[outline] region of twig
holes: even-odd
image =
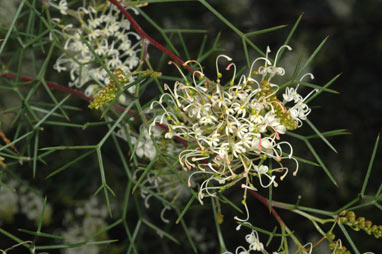
[[[62,91],[68,93],[72,94],[85,100],[92,101],[95,99],[92,97],[87,96],[83,93],[77,90],[72,89],[52,82],[46,82],[47,86],[54,89]],[[23,76],[19,76],[19,80],[22,81],[28,82],[29,81],[36,81],[36,79],[29,77]],[[12,79],[17,79],[17,76],[13,74],[7,73],[5,73],[1,75],[1,76]]]
[[[166,54],[176,62],[181,65],[185,68],[192,73],[196,72],[195,71],[192,67],[189,66],[184,64],[184,61],[177,56],[168,49],[152,38],[145,32],[135,20],[123,6],[121,3],[116,0],[108,0],[113,4],[114,4],[129,21],[134,29],[139,33],[142,38],[147,40],[158,49]],[[197,72],[195,74],[198,78],[200,74]]]
[[[257,199],[267,207],[269,207],[269,200],[265,198],[261,195],[254,191],[250,190],[248,190],[248,193],[255,197]],[[276,211],[276,210],[273,209],[273,207],[271,207],[271,212],[272,214],[278,222],[282,227],[286,227],[285,223],[283,221]]]
[[[291,237],[292,239],[299,248],[301,250],[307,253],[308,249],[307,251],[305,248],[300,242],[293,234],[293,233],[287,226],[278,214],[273,208],[274,204],[272,202],[271,212],[282,228],[284,228]],[[249,195],[250,194],[257,199],[262,203],[268,208],[269,206],[269,200],[264,197],[256,192],[251,190],[248,190]],[[286,209],[284,208],[286,207],[281,207],[281,205],[278,207]]]

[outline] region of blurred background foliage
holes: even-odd
[[[341,94],[322,94],[309,105],[314,106],[309,118],[321,131],[346,128],[350,135],[328,138],[337,149],[337,155],[319,140],[313,142],[319,153],[339,184],[337,189],[319,168],[302,164],[297,177],[289,175],[273,193],[274,200],[294,203],[301,197],[300,205],[335,211],[359,194],[376,137],[380,133],[382,124],[382,83],[380,79],[382,53],[382,0],[328,0],[324,1],[314,0],[273,1],[261,0],[217,0],[208,2],[233,24],[245,33],[280,25],[289,25],[284,29],[250,38],[262,51],[269,45],[274,51],[282,45],[289,31],[300,14],[304,14],[291,42],[292,52],[286,52],[280,65],[292,71],[299,56],[308,57],[325,37],[330,37],[309,68],[314,75],[316,84],[324,84],[338,74],[343,74],[331,87]],[[58,156],[47,161],[47,165],[40,165],[35,180],[31,178],[30,165],[24,164],[13,173],[30,181],[48,195],[50,203],[54,204],[55,215],[49,228],[53,230],[63,218],[62,209],[75,209],[76,200],[87,199],[100,184],[97,170],[89,166],[97,163],[95,157],[89,157],[71,167],[69,171],[53,179],[45,180],[46,174],[76,156],[73,151],[61,151]],[[246,65],[241,38],[198,2],[193,1],[163,3],[151,3],[141,9],[163,29],[207,29],[207,45],[211,46],[220,33],[219,47],[221,53],[231,56],[238,66]],[[218,253],[218,244],[211,210],[199,206],[185,218],[189,226],[197,230],[200,241],[196,243],[202,253]],[[96,137],[102,137],[107,130],[103,125],[85,132],[80,129],[54,127],[45,129],[46,142],[41,140],[40,147],[56,144],[69,145],[74,143],[89,144]],[[160,240],[151,232],[145,232],[139,241],[148,245],[141,246],[144,254],[159,248],[165,253],[192,253],[191,248]],[[317,241],[319,237],[310,223],[286,211],[279,212],[291,229],[306,242]],[[243,241],[244,233],[237,233],[232,219],[235,214],[229,209],[223,209],[225,220],[222,226],[228,249],[232,250]],[[249,208],[255,212],[251,219],[254,225],[272,230],[276,224],[268,211],[256,200],[248,198]],[[84,110],[71,115],[72,122],[99,121],[99,114],[87,110],[87,102],[71,97],[71,104]],[[105,168],[111,169],[108,173],[109,182],[116,182],[125,174],[119,170],[115,152],[103,148]],[[381,183],[382,175],[381,148],[377,153],[366,194],[375,194]],[[382,249],[378,241],[358,232],[350,232],[359,249],[381,253]],[[188,47],[191,60],[196,58],[204,34],[184,34],[184,39]],[[4,37],[8,24],[6,20],[17,6],[12,6],[11,1],[0,0],[1,37]],[[136,19],[150,36],[165,44],[159,32],[140,15]],[[158,225],[162,225],[158,213],[161,209],[161,203],[154,201],[149,209],[140,211],[152,219]],[[373,208],[359,210],[359,215],[363,215],[377,224],[382,224],[381,210]],[[65,85],[68,81],[68,75],[58,74],[49,66],[46,79]],[[28,225],[24,217],[12,224],[1,225],[14,233],[21,227],[34,231],[34,225]],[[205,72],[215,79],[215,54],[204,61]],[[6,92],[0,91],[0,106],[2,110],[13,105],[13,98]],[[295,155],[314,160],[304,145],[294,143]],[[115,192],[121,194],[112,202],[117,206],[122,204],[124,187],[112,186]],[[13,133],[7,129],[9,115],[0,114],[3,132]],[[187,60],[187,54],[183,51],[175,33],[173,39],[179,50],[181,59]],[[161,54],[157,49],[149,47],[150,60],[154,62]],[[0,248],[7,248],[13,243],[0,234]],[[230,189],[228,194],[239,203],[241,198],[241,192]],[[176,69],[171,66],[160,70],[167,75],[178,75]],[[163,226],[165,230],[182,233],[182,229],[172,224]],[[143,103],[156,95],[156,90],[152,89],[142,98]],[[110,239],[119,238],[121,228],[110,231]],[[298,131],[305,134],[312,133],[307,125]],[[134,225],[135,214],[131,212],[127,220]],[[313,253],[329,253],[325,247]],[[259,55],[255,52],[249,51],[252,60]],[[29,75],[35,74],[28,69],[26,61],[25,73]],[[171,210],[166,217],[178,216]],[[45,94],[41,93],[42,101]],[[11,253],[26,253],[15,251]]]

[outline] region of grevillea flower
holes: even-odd
[[[50,5],[60,10],[61,14],[74,16],[78,20],[78,24],[65,24],[59,19],[51,19],[62,29],[54,31],[63,35],[66,39],[63,45],[65,51],[56,61],[53,67],[59,72],[66,71],[70,73],[70,79],[69,86],[79,88],[88,86],[85,92],[87,96],[94,96],[111,80],[107,70],[112,70],[119,69],[126,74],[130,74],[137,66],[139,62],[139,58],[140,46],[142,42],[140,37],[137,33],[130,31],[130,23],[122,17],[116,7],[110,3],[100,4],[96,5],[96,1],[88,1],[86,6],[80,7],[76,10],[70,10],[67,5],[66,0],[62,0],[57,3],[53,2]],[[120,103],[126,104],[126,97],[122,94],[119,99]],[[134,85],[127,89],[127,92],[132,93],[136,90]],[[129,75],[129,84],[135,80],[135,75]],[[131,7],[126,7],[137,14],[136,10]]]
[[[244,201],[246,197],[247,189],[256,190],[255,183],[257,178],[261,187],[266,188],[272,185],[277,186],[276,173],[281,173],[280,181],[284,179],[288,171],[287,167],[282,164],[285,159],[293,160],[296,165],[293,175],[297,175],[298,167],[298,162],[293,156],[293,148],[290,143],[282,140],[282,136],[288,130],[292,131],[300,127],[311,110],[303,101],[307,100],[297,93],[297,87],[287,89],[281,100],[278,98],[279,86],[271,81],[274,76],[282,76],[286,73],[283,68],[276,65],[276,61],[272,64],[268,56],[271,49],[267,48],[266,57],[260,57],[254,60],[247,76],[243,75],[236,82],[236,67],[228,56],[219,55],[216,60],[217,81],[210,81],[204,75],[202,66],[197,61],[188,61],[184,64],[197,63],[201,69],[192,74],[192,82],[181,72],[184,82],[176,82],[172,90],[165,84],[164,88],[170,92],[162,95],[158,101],[154,101],[151,106],[159,105],[164,112],[154,118],[151,127],[155,126],[157,122],[163,124],[166,120],[169,129],[165,135],[166,139],[178,136],[186,140],[190,145],[179,154],[179,162],[185,170],[193,170],[190,177],[201,174],[205,176],[199,190],[199,199],[201,203],[204,196],[215,196],[217,192],[230,187],[239,182],[244,190]],[[226,86],[222,84],[222,74],[218,68],[222,61],[226,66],[226,71],[232,70],[234,74]],[[277,59],[281,48],[291,49],[288,45],[283,45],[277,53],[275,59]]]
[[[248,245],[248,249],[243,246],[238,246],[235,251],[235,254],[244,254],[259,253],[268,254],[268,253],[265,249],[263,243],[260,241],[258,233],[256,230],[252,229],[251,233],[247,234],[245,237],[245,239]],[[242,225],[240,224],[236,227],[236,231],[240,230]],[[233,254],[232,252],[226,251],[222,254]],[[246,224],[250,226],[253,226],[248,222],[244,222],[244,224]],[[274,254],[278,254],[275,252],[271,253]]]

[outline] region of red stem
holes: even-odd
[[[57,84],[52,82],[46,82],[46,85],[51,88],[62,91],[68,93],[72,94],[81,98],[85,100],[93,101],[95,99],[92,97],[86,96],[85,94],[79,91],[63,86]],[[30,81],[35,81],[36,79],[29,77],[23,76],[19,76],[19,80],[27,82]],[[5,73],[1,75],[1,76],[12,79],[17,79],[17,76],[13,74],[7,73]]]
[[[108,1],[114,4],[129,21],[135,30],[139,33],[142,38],[147,40],[158,49],[166,54],[176,62],[184,67],[189,71],[192,73],[196,72],[195,71],[191,66],[185,65],[183,60],[182,60],[177,56],[165,47],[155,40],[148,35],[140,26],[129,13],[123,6],[121,3],[116,0],[110,0]],[[199,76],[199,73],[196,73],[197,76]]]
[[[265,198],[261,195],[254,191],[250,190],[248,190],[248,193],[255,197],[257,199],[267,207],[269,208],[269,200]],[[281,218],[276,211],[271,206],[271,212],[272,214],[278,222],[282,227],[286,225],[285,224]]]

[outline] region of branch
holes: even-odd
[[[113,4],[114,4],[129,21],[135,30],[139,33],[142,38],[148,41],[158,49],[166,54],[176,62],[181,65],[193,74],[195,71],[191,66],[185,65],[183,60],[182,60],[168,49],[152,38],[145,32],[135,20],[123,6],[121,3],[116,0],[108,0]],[[195,74],[198,78],[200,74],[197,72]]]
[[[79,91],[51,82],[46,82],[46,85],[51,88],[54,89],[62,91],[68,93],[72,94],[85,100],[92,101],[95,99],[92,97],[87,96],[83,93]],[[36,79],[29,77],[23,76],[19,76],[18,79],[21,81],[29,82],[34,81],[36,81]],[[5,73],[0,76],[2,76],[11,79],[17,79],[17,77],[16,75],[8,73]],[[40,85],[44,84],[41,81]]]
[[[265,198],[261,195],[254,191],[248,189],[248,193],[255,197],[257,199],[262,203],[268,208],[269,208],[269,200]],[[278,222],[282,227],[286,227],[285,223],[283,221],[276,211],[276,210],[273,209],[273,207],[271,207],[271,212],[272,214]]]
[[[274,205],[272,202],[271,212],[280,225],[282,227],[283,227],[290,236],[295,243],[299,248],[299,250],[301,250],[305,252],[306,253],[309,251],[305,249],[305,248],[300,242],[294,235],[293,233],[287,226],[278,214],[273,208],[273,204]],[[248,189],[248,192],[262,203],[268,208],[269,208],[269,200],[264,197],[256,192]],[[282,208],[281,205],[280,208]]]

